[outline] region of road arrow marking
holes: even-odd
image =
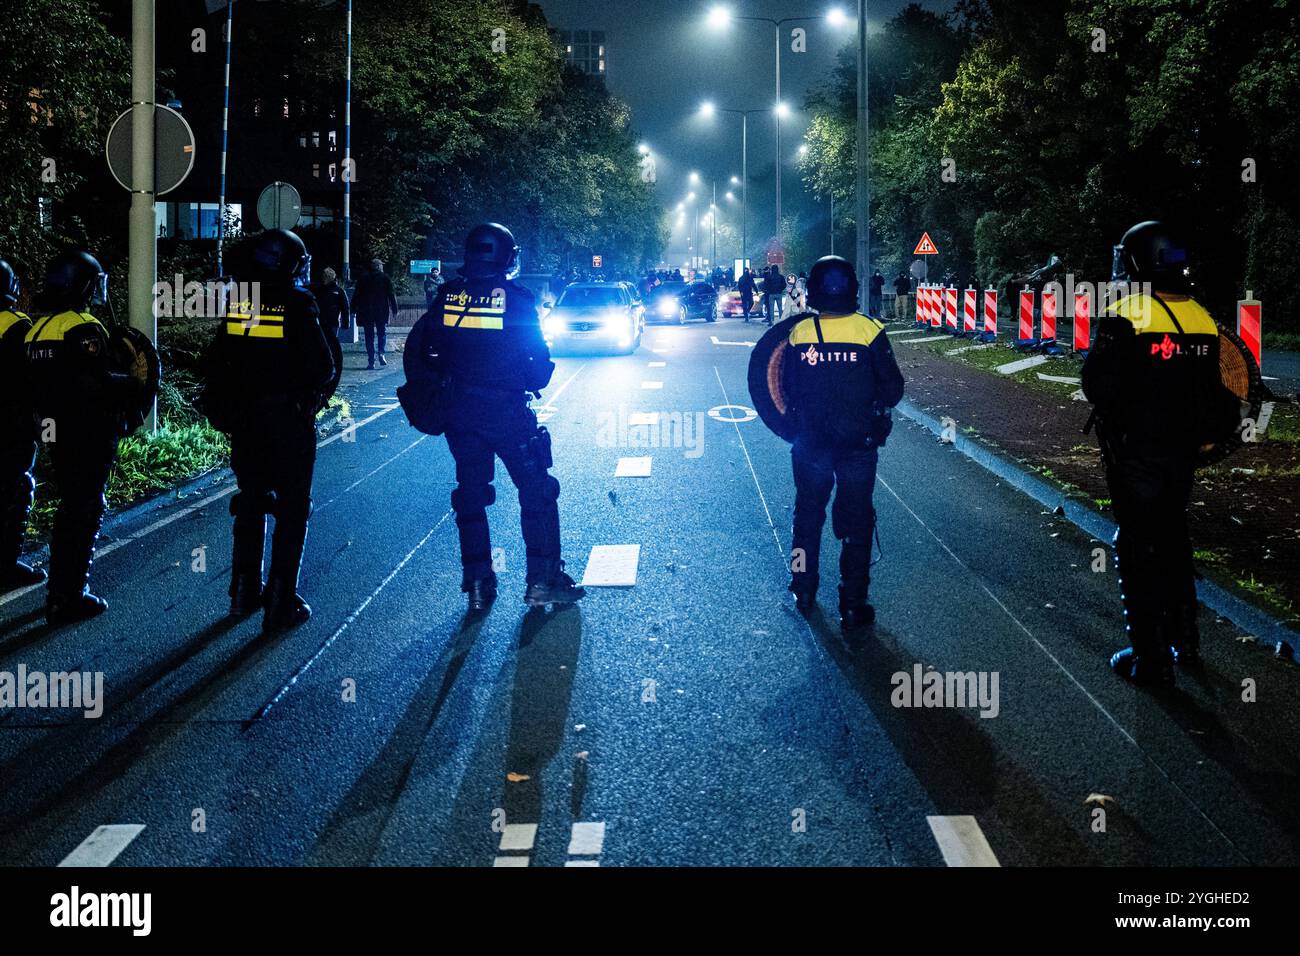
[[[938,844],[946,864],[950,867],[996,867],[1000,866],[974,816],[927,816],[927,821]]]
[[[754,347],[756,342],[744,341],[736,342],[719,340],[715,335],[709,336],[713,345],[720,346]]]
[[[1045,356],[1039,355],[1005,364],[996,368],[997,372],[1004,375],[1010,375],[1022,371],[1027,370],[1046,363],[1049,359]]]
[[[58,864],[59,867],[107,867],[146,827],[142,824],[99,825],[86,839]]]

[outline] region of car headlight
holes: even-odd
[[[657,310],[661,315],[668,316],[677,312],[678,308],[678,303],[673,299],[662,299],[658,305]]]
[[[546,335],[553,336],[560,334],[564,328],[564,323],[559,317],[549,316],[543,322],[543,330]]]

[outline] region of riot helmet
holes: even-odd
[[[291,231],[280,229],[269,229],[255,237],[249,250],[250,266],[255,277],[278,283],[288,283],[304,289],[310,282],[311,258],[302,239]]]
[[[841,256],[826,256],[816,261],[809,274],[807,284],[807,306],[815,311],[834,314],[851,314],[858,308],[859,283],[852,265]]]
[[[74,310],[83,312],[93,303],[99,305],[106,304],[108,296],[108,276],[95,256],[84,250],[69,250],[58,255],[50,262],[46,270],[42,290],[42,305],[50,311]]]
[[[1133,226],[1114,248],[1112,279],[1119,282],[1151,283],[1155,288],[1172,291],[1185,291],[1189,286],[1188,272],[1190,257],[1188,248],[1176,230],[1159,221],[1146,221]]]
[[[16,305],[21,295],[21,282],[13,267],[6,261],[0,258],[0,308],[11,309]]]
[[[513,280],[519,273],[520,265],[519,258],[520,250],[508,228],[498,223],[485,223],[472,228],[466,237],[462,274],[467,278],[488,278],[498,276]]]

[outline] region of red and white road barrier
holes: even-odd
[[[1019,323],[1018,338],[1021,343],[1032,341],[1034,337],[1034,322],[1035,292],[1031,289],[1026,288],[1021,291],[1019,297]]]
[[[1073,329],[1073,348],[1075,352],[1087,352],[1090,344],[1091,294],[1087,291],[1078,291],[1075,295]]]
[[[976,316],[977,290],[973,287],[968,287],[965,291],[963,305],[963,333],[974,333],[976,329]]]
[[[1237,333],[1254,356],[1258,365],[1262,368],[1262,307],[1260,301],[1252,299],[1252,292],[1247,290],[1246,299],[1238,302],[1237,315]]]
[[[1056,338],[1057,302],[1055,293],[1044,290],[1041,297],[1041,342],[1054,342]]]
[[[918,285],[915,297],[915,308],[914,323],[921,324],[924,320],[924,305],[925,285]]]
[[[946,308],[946,323],[948,331],[956,333],[958,329],[957,310],[958,312],[958,289],[955,287],[949,287],[945,290]]]
[[[997,291],[993,288],[987,288],[984,293],[983,301],[984,305],[984,334],[997,337]]]
[[[936,286],[930,286],[927,302],[931,328],[939,328],[942,324],[942,302],[941,304],[942,291],[940,287]]]

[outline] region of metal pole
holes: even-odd
[[[775,235],[778,247],[782,247],[781,239],[782,231],[781,206],[782,180],[781,132],[780,121],[781,89],[781,32],[779,23],[775,25],[776,77],[775,135],[776,149],[776,168],[775,197],[776,230]]]
[[[226,36],[226,53],[222,131],[222,143],[220,167],[220,183],[218,208],[216,269],[218,278],[223,277],[223,250],[225,238],[225,218],[226,202],[228,138],[231,80],[231,65],[233,34],[233,12],[236,0],[229,0],[227,7]]]
[[[834,204],[834,195],[832,190],[830,193],[830,253],[833,257],[835,253],[835,227]]]
[[[128,316],[130,326],[146,333],[152,342],[158,342],[153,290],[157,275],[157,238],[155,210],[155,0],[133,0],[132,17],[132,189],[129,219]],[[143,425],[151,433],[156,425],[156,402]]]
[[[352,67],[352,0],[348,0],[346,27],[346,86],[345,111],[344,212],[343,262],[342,260],[343,278],[345,286],[350,280],[350,253],[352,161],[351,146],[351,89]]]
[[[860,279],[860,309],[866,313],[870,271],[869,189],[867,172],[868,158],[868,91],[867,0],[858,0],[857,117],[856,172],[857,266],[857,272]]]
[[[717,233],[717,220],[718,210],[716,202],[716,178],[712,185],[711,228],[711,265],[716,268],[717,264],[717,245],[716,241]]]
[[[741,251],[742,271],[747,261],[747,130],[747,112],[742,114],[742,247]]]

